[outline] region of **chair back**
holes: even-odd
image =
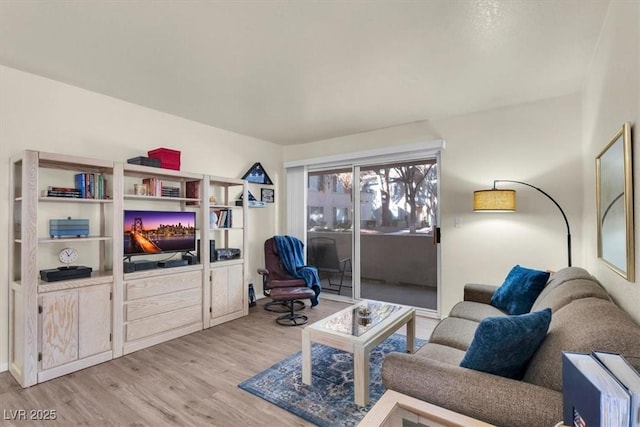
[[[273,237],[266,240],[264,244],[265,262],[265,266],[269,271],[269,281],[288,280],[299,280],[288,273],[279,255],[277,245],[274,237]]]
[[[336,245],[335,239],[323,237],[314,237],[309,240],[309,263],[314,266],[320,271],[330,271],[337,272],[341,271],[341,267]]]

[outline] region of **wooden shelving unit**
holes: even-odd
[[[9,229],[11,248],[9,255],[9,371],[24,388],[122,355],[248,314],[246,207],[234,205],[235,196],[247,197],[247,181],[187,172],[26,150],[11,159],[10,183],[11,219]],[[123,211],[128,210],[195,211],[199,263],[177,267],[125,273],[123,265],[124,243]],[[74,188],[74,175],[79,173],[103,174],[107,180],[107,193],[104,199],[86,199],[46,196],[48,186]],[[48,282],[40,280],[40,270],[60,267],[57,254],[64,247],[74,247],[79,253],[78,264],[93,268],[90,277]],[[52,238],[48,231],[49,219],[68,218],[89,218],[90,229],[87,237]],[[151,176],[176,188],[175,197],[134,194],[134,185]],[[216,247],[236,247],[241,250],[242,258],[210,262],[210,240],[216,240]],[[217,229],[209,226],[209,211],[224,208],[232,212],[233,227]],[[209,202],[213,196],[218,202]]]
[[[248,271],[246,259],[248,247],[247,240],[247,226],[248,212],[246,204],[239,206],[234,202],[239,199],[248,200],[248,186],[245,180],[225,178],[214,176],[207,176],[204,196],[207,219],[207,235],[204,260],[214,260],[207,264],[205,271],[209,285],[205,287],[203,313],[205,324],[212,326],[247,315],[248,311]],[[215,241],[215,249],[230,248],[240,249],[240,258],[224,260],[216,259],[210,253],[210,240]],[[232,219],[230,227],[220,227],[211,220],[211,212],[225,210],[230,213]]]
[[[73,187],[75,173],[98,173],[107,175],[109,181],[113,181],[114,162],[32,151],[26,151],[11,159],[10,197],[13,215],[9,232],[12,249],[9,254],[9,312],[10,326],[9,349],[9,370],[22,386],[26,387],[112,358],[111,320],[114,309],[111,298],[113,288],[114,206],[113,199],[83,199],[39,196],[48,186]],[[79,253],[79,264],[93,268],[91,277],[53,282],[45,282],[40,279],[40,270],[61,267],[56,254],[66,246],[73,246]],[[90,217],[90,237],[53,239],[49,236],[48,219],[65,217]]]
[[[117,339],[118,355],[125,354],[202,329],[205,325],[202,318],[203,292],[203,265],[197,264],[171,268],[162,268],[137,272],[126,273],[118,267],[116,277],[117,288],[123,291],[117,295],[116,304],[122,304],[122,319],[118,319],[117,324],[121,325]],[[202,191],[205,175],[152,167],[128,164],[116,164],[116,174],[122,169],[123,182],[122,193],[122,210],[131,209],[191,211],[196,212],[196,228],[201,232],[204,222],[204,211],[202,205]],[[135,186],[151,179],[158,181],[165,185],[179,189],[179,196],[146,195],[135,195]],[[197,182],[200,190],[195,197],[186,197],[186,182]],[[118,216],[118,228],[124,231],[123,215]],[[123,248],[118,247],[119,254],[124,254]],[[164,254],[158,257],[168,257]]]

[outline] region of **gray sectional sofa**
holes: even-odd
[[[382,376],[385,387],[498,426],[540,426],[551,427],[562,420],[562,383],[561,372],[563,351],[589,352],[595,350],[618,352],[624,355],[631,364],[640,370],[640,327],[612,301],[603,287],[584,269],[570,266],[551,275],[546,285],[534,303],[531,313],[548,307],[552,309],[552,317],[547,336],[529,362],[522,380],[516,380],[465,368],[459,366],[481,320],[489,316],[506,316],[505,313],[490,305],[491,296],[497,287],[485,285],[466,285],[463,301],[454,306],[449,315],[436,326],[428,342],[415,354],[389,353],[384,360]]]

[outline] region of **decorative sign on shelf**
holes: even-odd
[[[242,177],[242,179],[246,179],[248,182],[253,183],[260,184],[273,185],[273,183],[264,169],[262,165],[258,161],[252,165],[252,166]]]
[[[270,188],[262,188],[261,191],[261,199],[263,202],[270,203],[274,203],[275,199],[275,194],[274,189]]]
[[[266,202],[262,201],[258,201],[255,197],[251,192],[248,192],[248,204],[247,202],[248,207],[252,208],[261,207],[266,207]],[[238,206],[242,206],[244,202],[242,192],[238,197],[236,201],[236,205]]]

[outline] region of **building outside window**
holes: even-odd
[[[312,228],[313,227],[322,227],[326,226],[326,221],[324,217],[324,208],[317,206],[308,206],[308,227]]]

